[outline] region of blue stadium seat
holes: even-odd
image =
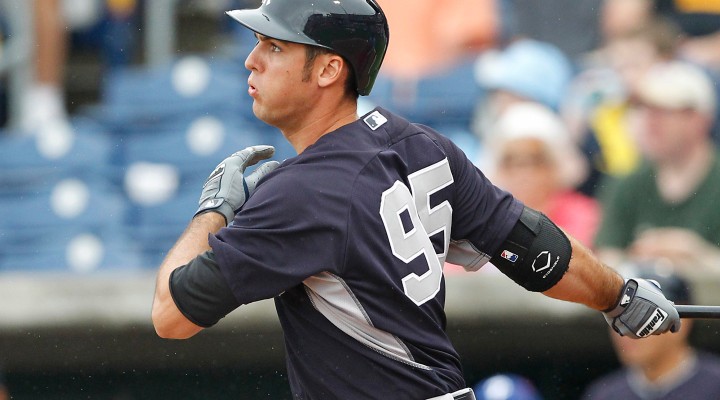
[[[190,114],[194,115],[209,111],[228,110],[247,116],[251,115],[251,99],[247,93],[247,78],[250,72],[236,61],[218,58],[205,58],[197,56],[189,56],[174,60],[171,64],[150,68],[126,68],[111,72],[106,79],[102,90],[103,104],[87,109],[88,114],[107,125],[116,127],[120,129],[128,124],[165,122],[179,115]]]
[[[5,232],[14,235],[24,235],[28,237],[42,235],[44,229],[74,226],[81,226],[97,228],[111,226],[122,226],[126,212],[126,204],[120,193],[108,187],[107,182],[83,180],[72,177],[58,181],[54,186],[47,187],[44,191],[36,192],[20,193],[13,195],[7,193],[0,197],[0,232]]]
[[[137,163],[167,164],[178,170],[181,185],[200,185],[218,163],[234,152],[252,145],[269,143],[270,138],[238,118],[224,118],[211,115],[204,115],[197,118],[189,119],[157,127],[153,132],[138,129],[123,135],[118,166],[125,170]]]
[[[167,252],[178,238],[191,219],[197,209],[200,192],[200,185],[194,190],[184,190],[177,193],[165,201],[153,204],[143,204],[136,202],[131,202],[127,223],[125,230],[140,246],[145,265],[157,266]]]
[[[13,243],[0,240],[2,247],[0,251],[0,272],[13,271],[20,271],[24,272],[41,271],[88,273],[115,270],[129,271],[146,267],[137,244],[122,234],[109,229],[90,229],[83,227],[68,226],[52,228],[43,230],[43,234],[38,236],[33,240]]]
[[[77,118],[71,121],[71,130],[60,129],[27,134],[10,131],[0,131],[0,195],[22,191],[38,191],[45,187],[49,187],[61,179],[74,176],[83,177],[94,177],[103,176],[112,156],[112,146],[109,135],[99,126],[85,119]]]
[[[445,70],[416,79],[405,79],[387,76],[380,74],[368,99],[376,104],[399,114],[413,122],[425,124],[430,126],[451,123],[469,126],[475,107],[484,95],[483,90],[477,85],[474,75],[474,60],[466,60]]]

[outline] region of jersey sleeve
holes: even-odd
[[[171,273],[169,282],[170,292],[174,302],[184,316],[197,325],[206,328],[215,324],[230,312],[239,306],[225,279],[219,269],[212,252],[207,252],[198,256],[187,264],[176,269]]]
[[[333,185],[332,169],[328,168],[324,170],[310,166],[290,166],[276,174],[259,186],[229,227],[221,229],[215,236],[211,235],[209,241],[221,270],[238,301],[243,304],[274,297],[299,284],[307,278],[323,271],[335,271],[342,266],[345,252],[345,224],[348,206],[347,193],[341,183]]]
[[[455,183],[453,210],[452,240],[449,251],[447,261],[462,266],[468,270],[476,270],[483,266],[496,252],[509,234],[519,218],[524,206],[509,193],[495,186],[465,155],[462,151],[448,139],[441,138],[440,143],[447,153]]]

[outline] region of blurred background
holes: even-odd
[[[280,133],[253,117],[243,61],[256,42],[251,33],[224,15],[225,10],[258,6],[257,0],[0,0],[0,399],[290,398],[284,364],[282,335],[271,301],[242,307],[212,329],[184,342],[157,339],[149,321],[155,270],[193,214],[203,181],[216,164],[232,152],[254,144],[274,144],[279,161],[295,155]],[[392,35],[386,61],[371,95],[360,99],[361,113],[378,105],[436,129],[452,139],[494,182],[545,214],[623,273],[648,265],[683,277],[695,291],[694,302],[720,305],[720,165],[717,159],[720,65],[720,0],[379,0],[387,15]],[[580,399],[590,383],[621,366],[601,314],[523,291],[490,265],[474,274],[446,265],[448,331],[463,358],[468,384],[495,388],[493,399]],[[688,338],[693,347],[709,354],[720,354],[720,323],[699,319]]]

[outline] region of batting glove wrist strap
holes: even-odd
[[[680,321],[678,313],[672,302],[666,299],[656,283],[648,280],[640,279],[628,279],[621,292],[617,304],[612,309],[605,311],[603,315],[610,326],[621,336],[628,336],[632,338],[642,338],[654,334],[660,334],[668,331],[675,332],[680,329]]]
[[[226,221],[226,225],[230,223],[233,220],[235,213],[231,205],[224,201],[224,199],[209,199],[202,203],[201,203],[198,209],[194,214],[193,218],[199,215],[209,212],[215,212],[223,215]]]

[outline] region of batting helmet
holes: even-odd
[[[252,31],[268,37],[285,41],[327,48],[345,58],[350,64],[355,76],[357,93],[361,95],[369,94],[377,76],[388,46],[389,32],[387,21],[382,10],[375,0],[264,0],[258,9],[233,10],[226,13]]]

